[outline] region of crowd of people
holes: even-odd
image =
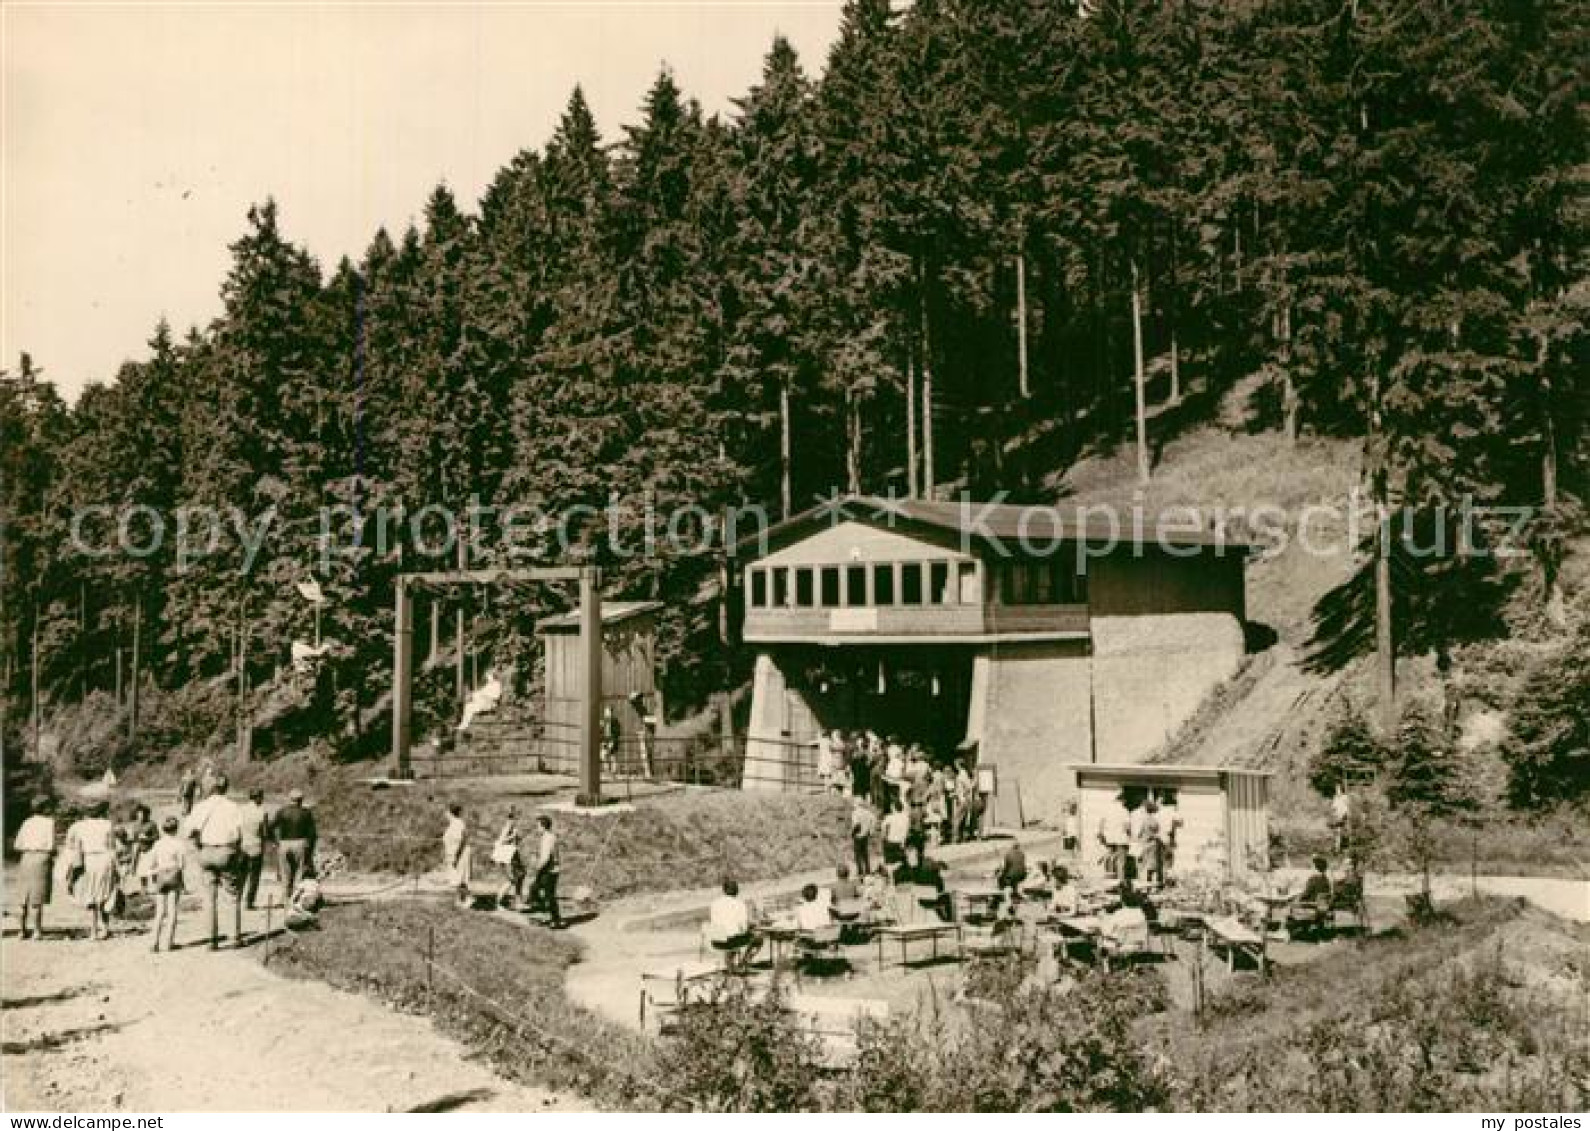
[[[930,846],[978,840],[982,835],[989,801],[967,761],[958,757],[934,759],[922,745],[867,731],[834,730],[821,732],[817,742],[817,772],[824,788],[853,798],[850,830],[856,874],[864,878],[874,872],[873,842],[877,840],[883,866],[894,870],[911,859],[919,863]]]
[[[943,844],[980,838],[988,801],[966,759],[933,757],[919,742],[908,743],[895,736],[880,736],[875,731],[822,730],[817,739],[817,777],[825,789],[867,801],[879,815],[904,809],[926,837]]]
[[[287,802],[273,812],[266,810],[263,791],[254,789],[242,803],[231,798],[228,777],[209,768],[202,773],[186,772],[178,788],[178,810],[157,821],[147,803],[131,802],[116,813],[109,799],[94,800],[58,835],[55,804],[49,797],[36,799],[16,835],[22,939],[44,937],[44,910],[58,887],[89,914],[89,938],[109,939],[113,919],[128,919],[129,899],[146,896],[154,904],[150,932],[153,952],[175,950],[180,900],[193,887],[202,897],[208,920],[208,946],[219,948],[221,903],[230,903],[230,940],[234,947],[243,943],[242,911],[257,907],[267,856],[274,854],[286,925],[298,928],[311,924],[323,901],[314,865],[315,821],[301,791],[292,791]]]
[[[1181,825],[1174,791],[1162,790],[1143,793],[1126,792],[1113,812],[1101,816],[1096,832],[1099,864],[1107,876],[1162,884],[1174,861],[1177,833]],[[1074,816],[1075,805],[1072,801],[1070,813]]]

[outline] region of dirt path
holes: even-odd
[[[196,945],[157,958],[148,952],[147,936],[137,932],[100,943],[65,937],[25,942],[9,934],[0,945],[3,967],[4,1107],[11,1111],[360,1111],[449,1110],[525,1112],[584,1109],[581,1100],[504,1081],[421,1018],[398,1014],[364,998],[314,983],[280,978],[262,966],[256,950],[215,953]],[[53,907],[52,932],[77,923],[70,909]],[[191,918],[179,934],[179,944],[194,935]]]

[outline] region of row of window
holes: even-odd
[[[1000,568],[1000,595],[1002,603],[1009,605],[1083,604],[1087,602],[1086,576],[1072,561],[1056,559],[1049,561],[1010,563]]]
[[[824,566],[755,566],[748,571],[750,608],[818,608],[976,605],[982,601],[977,562],[914,561]],[[1085,604],[1087,600],[1086,578],[1070,561],[1005,563],[998,569],[1000,601],[1007,605]]]
[[[751,608],[824,608],[979,604],[980,596],[976,562],[923,562],[918,561],[824,566],[754,567],[748,571]]]

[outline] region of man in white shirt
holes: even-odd
[[[559,872],[559,860],[558,839],[552,831],[552,819],[544,813],[537,817],[540,832],[535,869],[528,900],[529,910],[543,910],[549,915],[549,925],[554,929],[562,929],[564,925],[557,896],[557,884]]]
[[[816,741],[816,774],[819,782],[824,789],[828,788],[834,775],[834,744],[830,732],[826,730],[819,730]]]
[[[748,963],[761,944],[752,930],[752,911],[748,902],[740,896],[737,882],[730,878],[723,881],[722,894],[710,904],[706,934],[713,947],[726,953],[726,960],[731,967]]]
[[[221,890],[224,886],[233,899],[232,945],[236,948],[241,942],[242,895],[239,885],[239,866],[243,836],[243,822],[240,807],[227,796],[229,781],[223,774],[214,779],[211,794],[194,807],[187,820],[187,835],[198,847],[199,863],[203,873],[203,889],[209,913],[211,951],[218,948],[218,907]]]
[[[850,822],[850,830],[854,860],[858,876],[866,876],[871,870],[870,841],[876,825],[876,816],[865,798],[857,796],[853,805]]]
[[[904,864],[906,860],[905,846],[910,834],[910,813],[900,804],[882,820],[882,828],[884,863],[891,866]]]
[[[709,908],[709,937],[716,943],[731,943],[748,937],[751,930],[751,915],[749,905],[740,897],[737,881],[727,878],[722,885],[722,894],[713,901]]]
[[[1140,899],[1128,884],[1123,886],[1121,907],[1100,917],[1101,938],[1107,939],[1117,947],[1141,946],[1146,944],[1149,930],[1147,918]]]
[[[1128,863],[1131,858],[1131,847],[1133,843],[1132,828],[1132,814],[1122,805],[1118,805],[1116,810],[1108,822],[1106,838],[1111,854],[1111,874],[1119,878],[1128,878]]]
[[[1052,892],[1051,897],[1051,909],[1056,915],[1071,916],[1078,915],[1080,908],[1080,895],[1077,887],[1071,878],[1069,871],[1064,865],[1054,869],[1051,875]]]
[[[806,884],[802,890],[802,901],[798,906],[796,912],[796,924],[801,931],[815,931],[832,925],[832,919],[829,902],[819,898],[819,890],[816,884]]]

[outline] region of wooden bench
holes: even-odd
[[[640,1028],[645,1029],[648,1016],[655,1018],[661,1032],[667,1018],[695,1005],[707,1002],[726,971],[720,964],[698,961],[656,971],[642,972],[639,1007]]]

